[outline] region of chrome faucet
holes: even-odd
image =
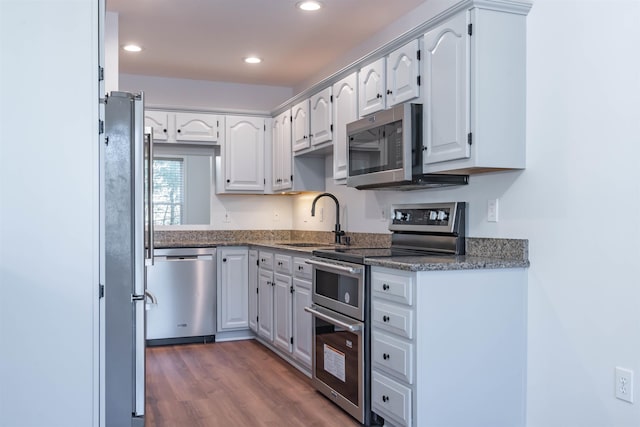
[[[341,230],[340,221],[340,213],[339,202],[337,198],[333,194],[329,193],[322,193],[315,197],[312,203],[311,216],[315,216],[315,210],[316,202],[322,197],[330,197],[335,202],[336,206],[336,221],[334,233],[335,233],[335,237],[334,242],[337,244],[341,244],[341,237],[345,235],[345,232]]]

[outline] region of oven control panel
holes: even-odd
[[[460,221],[464,220],[465,202],[453,202],[449,203],[420,204],[404,205],[392,205],[391,220],[389,228],[392,231],[422,231],[448,233],[455,233]]]

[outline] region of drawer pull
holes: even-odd
[[[385,315],[383,317],[383,322],[388,322],[390,319],[390,317]]]
[[[390,357],[390,355],[386,353],[383,354],[383,359],[386,360],[388,360]]]
[[[383,402],[387,402],[389,401],[389,397],[385,395],[382,396],[382,400]]]
[[[298,266],[298,270],[300,271],[303,270],[304,267],[302,266]]]
[[[382,288],[386,291],[389,290],[390,286],[389,285],[385,283]]]

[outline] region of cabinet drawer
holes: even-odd
[[[412,419],[412,390],[408,387],[401,384],[375,371],[372,374],[372,389],[371,393],[372,403],[372,410],[386,419],[388,418],[394,425],[403,426],[410,426]]]
[[[372,341],[372,357],[374,368],[379,368],[396,377],[401,380],[411,384],[413,383],[413,352],[414,348],[413,344],[405,342],[383,333],[377,332],[373,332]]]
[[[292,257],[287,255],[277,254],[275,256],[275,271],[279,273],[290,275],[292,271]]]
[[[411,339],[413,338],[413,318],[414,314],[412,309],[389,303],[374,300],[372,304],[372,312],[371,316],[374,327]]]
[[[411,273],[406,273],[399,271],[392,274],[380,271],[372,271],[372,296],[385,299],[391,301],[409,305],[413,305],[413,293],[414,275]]]
[[[312,276],[312,266],[306,263],[306,258],[295,257],[293,263],[293,271],[294,277],[302,278],[311,280]]]
[[[270,252],[260,251],[259,254],[259,260],[260,268],[268,270],[273,270],[273,259],[274,255]]]

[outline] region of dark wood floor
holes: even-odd
[[[147,348],[147,374],[146,427],[167,427],[302,426],[308,427],[317,426],[347,427],[360,426],[357,422],[327,399],[313,389],[308,378],[260,344],[252,340],[219,343],[156,347]]]

